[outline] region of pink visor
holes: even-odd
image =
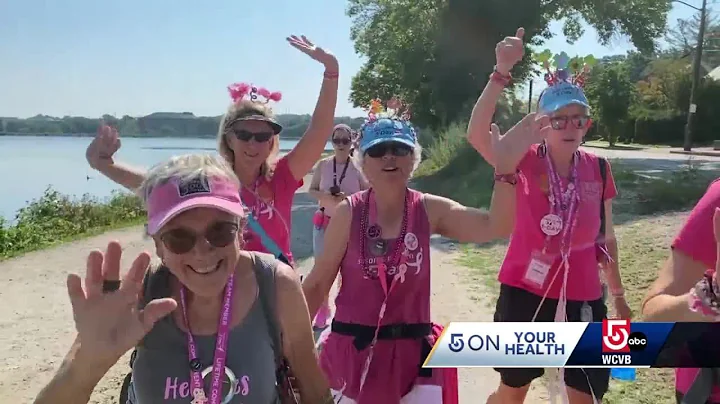
[[[239,217],[245,216],[245,211],[240,196],[240,190],[237,184],[230,180],[220,177],[208,177],[200,176],[188,182],[182,183],[177,179],[173,179],[152,189],[147,201],[148,224],[147,229],[148,235],[154,235],[173,218],[181,213],[194,208],[203,207],[218,209]]]

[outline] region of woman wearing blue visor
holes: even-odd
[[[492,128],[492,149],[502,163],[497,165],[496,183],[489,212],[464,206],[452,200],[410,189],[408,182],[420,160],[421,150],[415,131],[405,115],[395,113],[383,117],[374,111],[360,132],[359,148],[353,155],[354,162],[368,180],[371,189],[352,195],[339,204],[326,230],[324,246],[303,286],[311,316],[315,314],[327,295],[339,271],[343,280],[336,299],[336,313],[329,333],[320,340],[321,351],[320,362],[333,390],[336,402],[370,404],[457,403],[457,382],[447,370],[420,368],[441,328],[432,324],[430,310],[430,235],[438,234],[464,242],[482,243],[509,235],[515,199],[516,164],[531,144],[540,142],[549,130],[548,124],[529,116],[501,137],[497,125]]]
[[[617,193],[608,162],[579,148],[591,124],[589,103],[583,91],[586,69],[571,73],[568,56],[563,53],[555,56],[557,71],[551,71],[548,63],[545,77],[548,87],[539,97],[537,112],[548,117],[551,128],[545,141],[528,149],[520,159],[517,168],[521,183],[515,189],[515,210],[507,213],[514,222],[511,240],[498,277],[501,284],[494,320],[499,322],[564,321],[600,322],[607,316],[600,276],[599,265],[604,270],[618,318],[630,318],[630,310],[625,300],[618,264],[618,251],[612,221],[612,200]],[[500,94],[510,81],[510,69],[523,58],[524,48],[522,40],[524,30],[519,28],[515,37],[507,37],[496,46],[497,66],[474,109],[468,131],[468,140],[489,163],[496,166],[508,163],[492,149],[492,139],[487,134]],[[575,404],[593,403],[601,400],[608,388],[610,369],[559,369],[550,376],[551,395],[555,387],[566,403]],[[495,369],[501,374],[501,385],[487,403],[523,404],[532,380],[543,376],[543,369]]]

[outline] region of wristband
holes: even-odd
[[[623,289],[621,286],[621,288],[613,290],[611,290],[611,294],[612,296],[617,298],[620,297],[624,297],[625,295],[624,287]]]
[[[324,78],[330,80],[338,79],[339,77],[339,73],[337,72],[330,72],[326,71],[323,75]]]
[[[497,66],[495,66],[493,71],[490,76],[491,80],[504,86],[508,86],[512,81],[512,77],[510,73],[506,75],[502,73],[501,73],[497,70]]]
[[[691,290],[689,296],[689,309],[692,311],[712,318],[716,321],[720,320],[720,302],[716,293],[717,289],[718,290],[714,274],[714,270],[710,269],[705,272],[703,277]]]

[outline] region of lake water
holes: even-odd
[[[62,137],[0,136],[0,171],[7,181],[0,199],[0,216],[12,221],[18,209],[24,207],[28,202],[41,196],[48,185],[64,194],[80,196],[87,193],[102,198],[109,196],[113,190],[124,189],[89,167],[85,158],[85,151],[92,138],[88,137]],[[117,152],[117,160],[141,167],[149,167],[174,155],[200,152],[213,153],[216,149],[216,140],[208,138],[122,138],[122,148]],[[281,140],[281,150],[287,151],[293,148],[298,140]],[[328,142],[327,149],[331,151],[332,147]]]

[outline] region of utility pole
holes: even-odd
[[[529,95],[528,100],[527,113],[530,114],[532,110],[532,105],[533,85],[533,81],[534,80],[530,79],[529,84]]]
[[[684,136],[684,151],[691,151],[692,145],[692,135],[697,107],[696,102],[697,92],[697,88],[700,80],[701,66],[706,19],[706,12],[707,0],[703,0],[700,10],[700,25],[698,35],[696,51],[694,55],[690,101]],[[696,9],[697,8],[681,1],[682,3]]]

